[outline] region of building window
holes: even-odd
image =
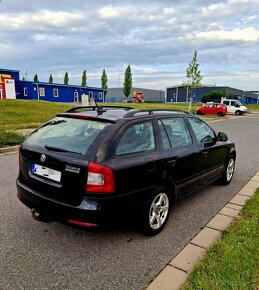
[[[78,91],[74,92],[74,102],[79,102],[78,97],[78,92],[76,92]]]
[[[39,88],[39,95],[42,97],[46,96],[45,95],[45,88]]]
[[[99,100],[102,101],[103,99],[103,93],[101,92],[99,92]]]
[[[53,89],[53,95],[54,97],[58,97],[58,89]]]
[[[24,96],[28,96],[28,91],[27,87],[24,87]]]

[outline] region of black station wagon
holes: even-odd
[[[123,217],[127,217],[138,225],[145,234],[152,235],[156,234],[162,230],[168,219],[171,207],[176,200],[218,179],[224,184],[228,184],[231,180],[234,172],[236,155],[234,143],[227,141],[227,135],[221,132],[217,133],[202,120],[187,112],[167,110],[138,110],[126,107],[101,107],[97,106],[87,107],[77,107],[58,115],[44,124],[32,133],[21,145],[19,159],[20,168],[17,180],[18,198],[32,210],[33,217],[38,220],[43,221],[50,219],[85,227],[94,227],[109,221],[119,220]]]

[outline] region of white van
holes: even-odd
[[[247,108],[243,105],[242,104],[239,100],[229,99],[225,99],[224,101],[223,99],[223,103],[227,108],[228,114],[232,114],[241,115],[247,112]]]

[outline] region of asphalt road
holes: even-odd
[[[237,158],[236,171],[231,184],[227,187],[216,185],[212,185],[201,191],[180,201],[173,209],[168,224],[162,233],[154,237],[146,237],[132,229],[127,227],[117,227],[97,232],[84,231],[57,223],[43,224],[33,220],[28,209],[17,200],[16,193],[15,181],[18,170],[18,154],[0,156],[0,264],[0,290],[37,289],[78,289],[110,289],[131,290],[144,288],[159,272],[194,236],[235,194],[259,169],[259,115],[251,117],[242,116],[210,123],[216,130],[226,132],[230,139],[234,140],[237,146]]]

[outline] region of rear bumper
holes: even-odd
[[[31,209],[33,209],[38,212],[44,216],[52,218],[55,220],[63,222],[68,222],[68,220],[73,220],[81,222],[98,224],[96,225],[107,223],[107,221],[116,220],[118,213],[118,209],[123,209],[125,202],[120,198],[113,197],[111,198],[105,198],[99,199],[84,197],[80,205],[74,206],[44,197],[40,193],[35,191],[23,184],[17,180],[17,196],[21,202]]]

